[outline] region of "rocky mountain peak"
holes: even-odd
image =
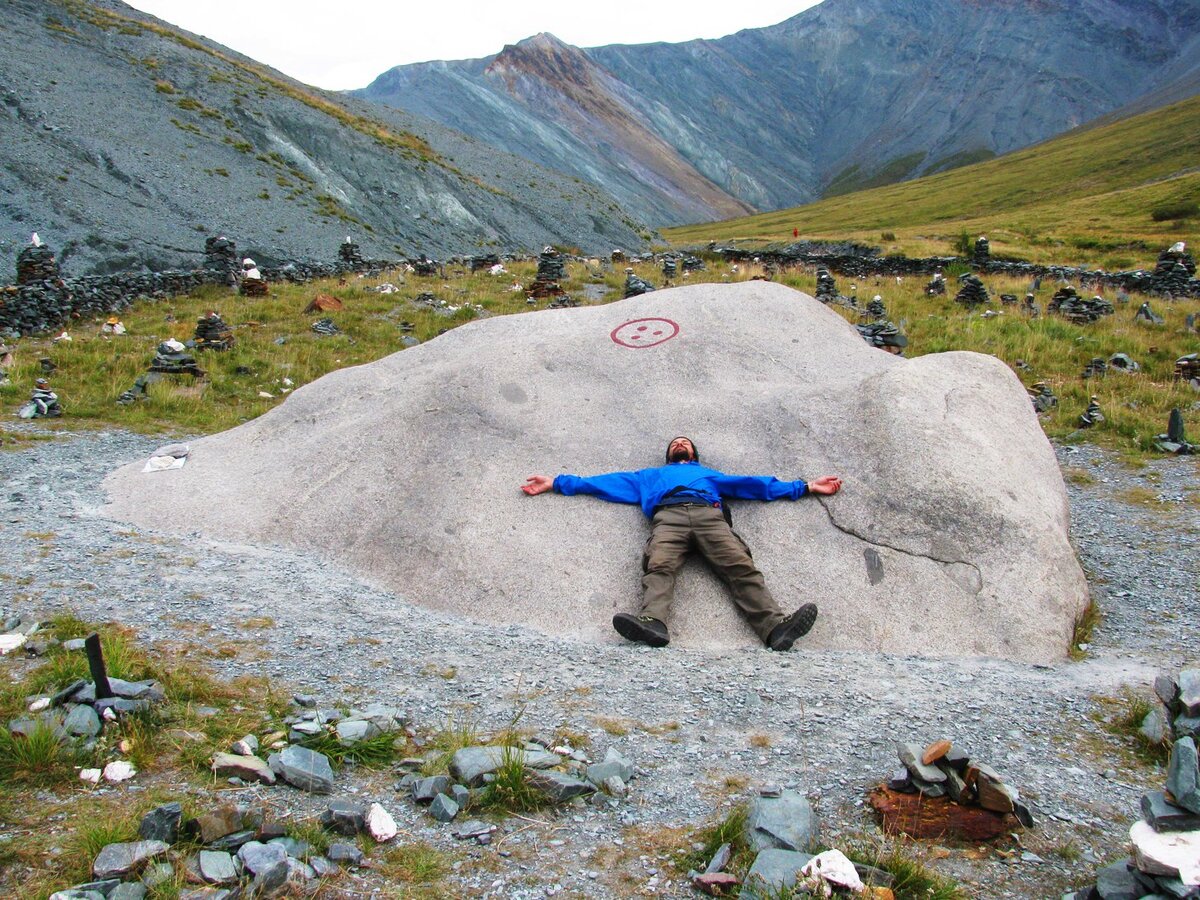
[[[506,45],[485,70],[487,74],[501,77],[507,80],[524,75],[536,77],[551,84],[588,86],[593,82],[596,66],[581,49],[563,42],[550,33],[543,32],[514,44]]]

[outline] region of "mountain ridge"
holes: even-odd
[[[759,210],[794,205],[871,181],[892,182],[1027,146],[1125,106],[1175,80],[1187,90],[1199,52],[1200,6],[1156,0],[1089,0],[1082,4],[1032,0],[980,3],[969,0],[828,0],[777,25],[741,31],[720,39],[578,49],[619,84],[611,89],[642,129],[658,136],[703,178],[731,197]],[[497,55],[469,61],[441,61],[392,68],[353,94],[436,118],[503,148],[602,185],[640,215],[662,225],[692,220],[696,199],[679,194],[656,171],[631,174],[616,155],[609,161],[586,135],[552,148],[538,137],[558,124],[552,112],[571,104],[571,90],[548,74],[538,86],[502,84],[486,75]],[[494,116],[497,110],[527,109],[535,118],[519,141]],[[726,215],[710,204],[709,219]],[[555,133],[557,141],[571,140],[569,131]],[[555,103],[529,102],[534,93]]]

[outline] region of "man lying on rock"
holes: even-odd
[[[590,494],[611,502],[638,504],[653,523],[643,557],[643,604],[640,614],[618,613],[612,624],[621,637],[657,648],[669,644],[667,620],[673,596],[676,577],[689,551],[696,549],[731,588],[737,606],[769,649],[784,652],[812,628],[818,613],[815,603],[806,603],[790,615],[785,615],[767,588],[746,544],[729,524],[722,506],[724,498],[768,501],[799,498],[807,494],[834,495],[841,489],[841,478],[829,474],[807,483],[803,480],[780,481],[773,477],[728,475],[702,466],[693,440],[682,436],[673,439],[666,450],[666,464],[661,467],[587,477],[566,474],[555,476],[531,475],[521,489],[531,496],[554,490],[563,495]]]

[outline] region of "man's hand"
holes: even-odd
[[[521,486],[521,490],[528,495],[533,496],[552,490],[554,478],[544,475],[533,475],[528,477],[525,484]]]
[[[840,477],[832,475],[822,476],[807,484],[808,491],[815,494],[830,495],[836,494],[841,488],[842,484]]]

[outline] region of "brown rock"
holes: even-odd
[[[917,794],[900,794],[881,785],[870,792],[868,799],[872,807],[880,814],[884,831],[889,834],[903,833],[915,838],[933,838],[950,837],[970,841],[984,841],[991,840],[1011,830],[1016,822],[1010,816],[975,806],[963,806],[955,803],[948,798],[930,798]]]
[[[240,830],[242,826],[242,812],[232,805],[224,805],[210,812],[198,816],[196,822],[202,843],[207,844]]]
[[[931,765],[946,755],[951,748],[952,744],[949,740],[942,739],[934,742],[927,746],[923,752],[921,761],[925,765]]]
[[[305,309],[304,313],[310,313],[318,311],[340,311],[344,309],[344,305],[341,300],[332,296],[322,293],[318,293]]]
[[[739,885],[737,877],[728,873],[716,872],[696,875],[692,879],[692,884],[696,889],[713,896],[724,896]]]

